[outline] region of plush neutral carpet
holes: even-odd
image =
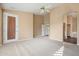
[[[35,38],[27,41],[26,39],[26,41],[14,42],[5,44],[1,47],[0,48],[0,56],[57,56],[70,55],[79,55],[78,49],[79,51],[79,46],[78,46],[71,44],[64,43],[64,44],[61,42],[53,40],[48,39],[50,38],[44,37],[40,37],[42,38]]]

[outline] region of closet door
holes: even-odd
[[[7,27],[8,31],[8,40],[16,39],[15,38],[15,37],[16,31],[15,33],[16,29],[16,20],[15,22],[16,18],[17,17],[8,16],[8,29]]]
[[[4,37],[3,43],[6,43],[18,40],[18,34],[19,30],[18,21],[18,16],[13,14],[5,13],[2,15],[4,16],[3,19],[3,31],[4,29],[3,34],[3,39]]]

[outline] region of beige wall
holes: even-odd
[[[5,10],[3,11],[9,13],[13,14],[18,15],[19,19],[19,39],[22,39],[20,40],[25,39],[27,40],[27,38],[33,38],[33,15],[34,14],[25,12],[15,11],[9,10]]]
[[[66,23],[67,29],[67,36],[72,36],[70,35],[72,32],[72,27],[73,29],[72,24],[73,17],[70,15],[68,15],[67,18],[67,25]],[[71,25],[68,25],[69,24]],[[71,27],[68,27],[69,26]]]
[[[34,28],[33,26],[34,30],[34,37],[40,37],[42,34],[42,25],[44,22],[44,17],[41,15],[34,15]]]
[[[77,17],[73,15],[74,16],[70,15],[67,17],[67,24],[70,24],[70,31],[68,28],[67,31],[69,30],[70,32],[71,33],[67,32],[68,35],[68,33],[71,34],[72,34],[71,37],[73,34],[73,32],[77,32]]]
[[[44,17],[44,24],[50,24],[50,14],[46,14]]]
[[[58,7],[52,10],[50,14],[50,39],[57,40],[58,41],[62,41],[63,37],[63,21],[62,17],[63,19],[63,14],[65,11],[65,7],[61,6],[59,7]],[[61,11],[62,11],[62,12],[61,13]]]
[[[60,6],[53,9],[50,14],[50,39],[56,40],[59,41],[63,41],[63,26],[64,18],[66,20],[67,15],[65,14],[68,13],[70,11],[77,11],[78,14],[77,15],[78,19],[77,17],[77,22],[79,22],[79,4],[64,4]],[[78,35],[77,38],[78,36],[78,41],[77,41],[79,44],[79,23],[77,23],[77,29]]]
[[[2,9],[0,9],[0,46],[2,43]]]
[[[77,32],[77,18],[75,16],[72,21],[72,27],[73,25],[72,29],[72,32]]]

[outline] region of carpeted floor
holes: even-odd
[[[48,39],[50,38],[44,37],[40,37],[42,38],[35,38],[31,40],[18,42],[14,42],[5,44],[1,47],[0,48],[0,55],[3,56],[57,56],[70,55],[79,55],[79,53],[77,51],[79,50],[79,46],[78,46],[71,44],[64,43],[64,44],[61,42],[53,40]]]

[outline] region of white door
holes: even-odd
[[[18,28],[18,16],[13,14],[5,13],[3,15],[3,43],[9,43],[7,42],[17,41],[18,39],[18,31],[19,33]]]

